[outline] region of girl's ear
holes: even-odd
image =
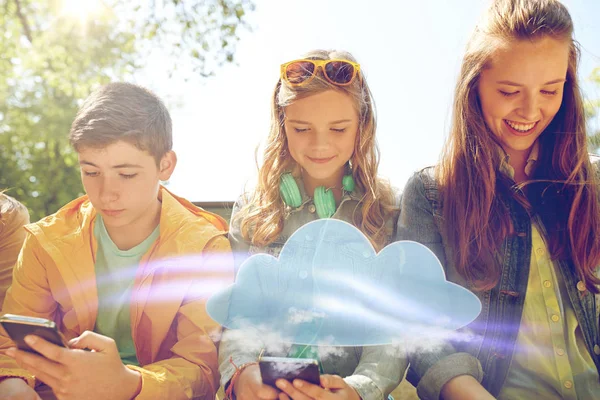
[[[159,179],[162,181],[167,181],[171,176],[174,170],[177,163],[177,157],[174,151],[170,150],[162,158],[159,165]]]

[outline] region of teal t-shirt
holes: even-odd
[[[102,335],[113,338],[117,345],[121,359],[125,365],[139,365],[136,354],[131,331],[130,303],[131,295],[137,269],[142,258],[159,236],[159,226],[140,244],[128,250],[121,250],[114,244],[107,231],[101,216],[97,214],[94,233],[98,246],[96,257],[95,267],[98,296],[98,313],[94,331]]]

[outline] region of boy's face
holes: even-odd
[[[154,157],[125,141],[118,141],[102,148],[81,147],[78,153],[83,186],[93,206],[102,215],[106,228],[134,227],[139,224],[145,224],[157,217],[160,208],[157,197],[160,180],[169,180],[176,163],[174,152],[167,152],[157,167]]]

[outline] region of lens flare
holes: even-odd
[[[100,0],[63,0],[62,5],[62,15],[68,16],[77,19],[79,22],[84,23],[89,19],[98,14],[102,11],[104,6]]]

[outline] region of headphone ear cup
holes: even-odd
[[[315,189],[314,198],[313,198],[316,210],[319,218],[329,218],[334,215],[336,209],[335,200],[334,196],[332,191],[327,189],[326,190],[324,186],[320,186]]]
[[[281,176],[280,181],[280,192],[283,202],[287,205],[291,207],[296,208],[300,206],[302,202],[302,198],[298,187],[296,182],[291,173],[286,173]]]
[[[345,175],[342,180],[342,185],[343,189],[347,192],[351,192],[354,191],[355,187],[355,183],[352,175],[350,173],[349,175]]]

